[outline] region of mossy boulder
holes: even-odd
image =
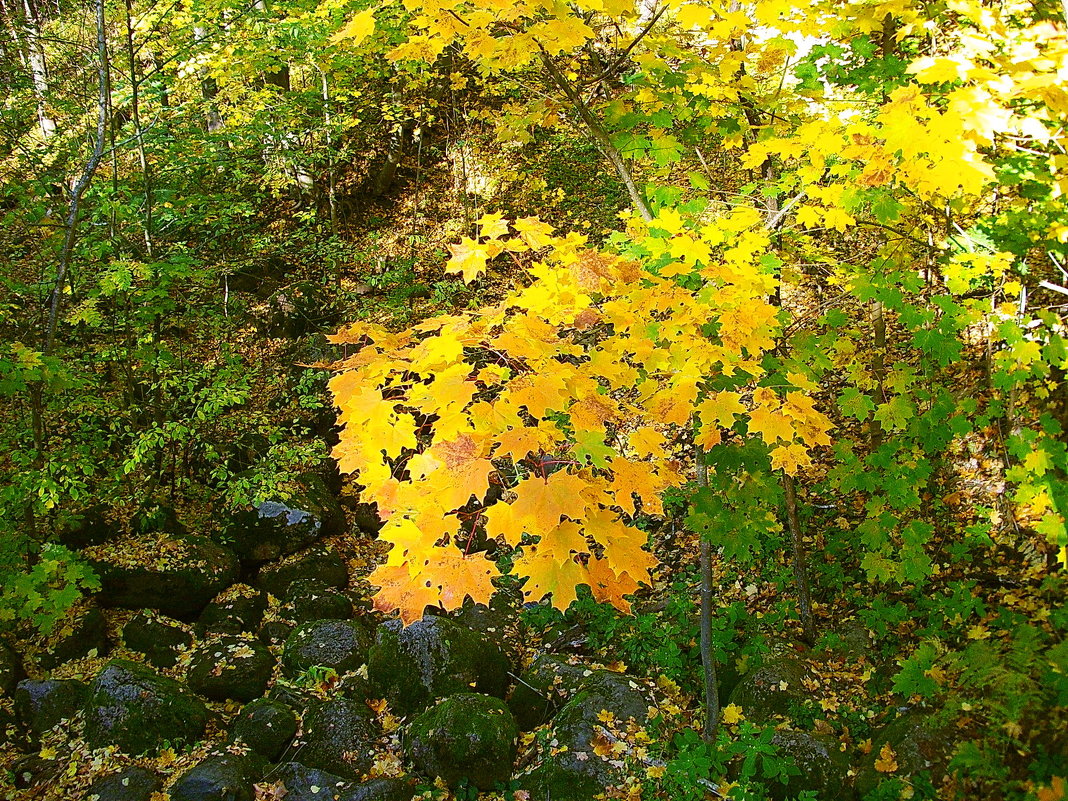
[[[34,736],[38,737],[61,722],[72,720],[82,708],[88,695],[89,689],[83,682],[72,679],[64,680],[55,679],[47,680],[37,680],[27,679],[19,682],[14,695],[14,707],[17,718]]]
[[[379,626],[377,641],[370,650],[368,662],[368,677],[375,693],[388,700],[392,709],[402,715],[420,712],[436,700],[461,692],[476,692],[503,698],[508,686],[509,663],[497,645],[487,637],[472,631],[445,617],[427,617],[405,628],[396,619]]]
[[[71,549],[80,549],[103,543],[118,535],[119,529],[105,519],[105,506],[98,504],[78,511],[60,522],[55,531],[52,539]]]
[[[151,668],[124,660],[112,660],[100,672],[90,686],[90,694],[86,706],[86,741],[92,750],[112,745],[131,755],[154,752],[166,741],[178,747],[196,742],[203,734],[209,715],[204,703],[178,682],[155,673]]]
[[[809,695],[802,682],[808,677],[808,670],[800,660],[788,655],[782,655],[769,660],[745,674],[734,688],[729,697],[729,703],[741,707],[746,718],[754,723],[764,723],[776,715],[788,715],[791,705],[803,703]]]
[[[337,498],[330,493],[321,477],[313,474],[305,474],[299,479],[297,488],[292,497],[286,500],[268,500],[251,509],[237,513],[227,521],[223,528],[222,541],[245,562],[262,563],[296,552],[314,543],[323,537],[341,533],[345,526],[345,517]]]
[[[263,762],[254,757],[226,754],[211,756],[190,768],[177,779],[170,789],[170,801],[253,801],[256,795],[254,784],[259,778],[264,768]]]
[[[214,598],[205,608],[201,614],[198,623],[198,628],[202,633],[234,634],[256,631],[262,620],[268,605],[267,593],[246,584],[237,583],[231,586]]]
[[[517,749],[518,726],[507,706],[500,699],[476,693],[460,693],[447,698],[412,721],[406,740],[406,750],[418,770],[429,777],[440,777],[453,788],[465,779],[481,790],[491,790],[496,783],[506,781],[510,775]]]
[[[233,552],[203,537],[170,534],[154,532],[118,542],[87,549],[85,554],[100,577],[102,587],[99,598],[102,605],[136,609],[153,609],[180,619],[192,619],[222,590],[234,583],[239,574],[239,563]]]
[[[43,650],[37,660],[42,669],[51,670],[66,662],[91,656],[106,656],[110,650],[106,620],[101,610],[93,604],[82,602],[69,610],[47,637]]]
[[[778,751],[779,760],[795,767],[798,772],[788,778],[785,784],[773,781],[766,783],[771,801],[785,801],[798,797],[803,791],[815,792],[817,799],[828,801],[849,801],[853,796],[849,759],[840,751],[838,741],[830,736],[798,731],[777,731],[770,742]]]
[[[532,770],[518,779],[521,788],[529,792],[531,799],[561,801],[587,801],[610,786],[621,784],[625,778],[624,772],[612,753],[596,746],[598,741],[625,740],[647,725],[651,699],[641,684],[629,676],[602,670],[593,672],[553,719],[551,737],[556,745]]]
[[[193,636],[174,621],[143,613],[139,613],[122,628],[122,639],[127,648],[144,654],[148,662],[160,669],[174,667],[181,653],[192,645]]]
[[[872,792],[886,779],[904,780],[912,784],[911,779],[921,774],[927,774],[933,786],[938,787],[949,772],[949,761],[954,752],[957,740],[951,727],[937,724],[929,715],[914,710],[888,723],[872,739],[872,748],[857,769],[856,788],[859,795],[864,796]],[[888,754],[898,766],[892,775],[876,770],[875,763],[882,755],[884,746],[889,748]]]
[[[141,767],[133,766],[116,773],[96,779],[90,786],[83,801],[150,801],[151,797],[160,787],[159,779],[153,772]]]
[[[262,566],[256,578],[256,585],[278,598],[284,598],[289,587],[293,582],[302,579],[316,579],[331,587],[342,588],[347,585],[349,578],[348,569],[344,561],[335,551],[325,548],[314,548],[287,557],[277,562]]]
[[[224,634],[213,637],[200,644],[193,653],[187,678],[188,685],[193,691],[210,699],[220,701],[230,699],[246,702],[262,696],[266,689],[275,665],[275,658],[263,644],[250,636],[241,636]]]
[[[411,801],[415,796],[416,787],[411,781],[391,778],[377,778],[365,782],[340,796],[338,801]]]
[[[508,704],[522,731],[532,730],[548,720],[577,692],[583,682],[592,672],[583,665],[571,662],[567,657],[554,654],[545,654],[538,657],[519,678],[508,700]]]
[[[277,761],[292,741],[298,729],[298,720],[296,715],[287,705],[275,700],[260,698],[246,705],[238,715],[231,730],[231,739],[236,742],[243,742],[254,751],[272,762]]]
[[[266,781],[270,784],[280,785],[285,791],[284,801],[337,801],[348,796],[349,792],[355,787],[354,783],[328,771],[310,767],[296,762],[286,762],[270,771]]]
[[[311,704],[303,718],[302,732],[295,755],[302,765],[327,771],[346,779],[358,780],[369,770],[373,761],[374,745],[378,735],[378,728],[373,715],[364,700],[337,697]]]
[[[297,623],[325,619],[344,619],[351,618],[354,612],[351,600],[337,589],[328,585],[317,579],[301,579],[291,583],[286,594],[286,603],[289,611],[284,615]]]
[[[288,677],[293,678],[315,666],[332,668],[339,674],[358,669],[368,661],[373,635],[369,628],[360,619],[348,620],[321,620],[305,623],[297,627],[286,639],[282,655],[282,673]]]

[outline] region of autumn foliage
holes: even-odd
[[[777,280],[762,269],[757,255],[768,243],[757,214],[740,212],[692,237],[669,219],[656,223],[680,257],[680,272],[700,272],[700,289],[686,290],[668,275],[644,274],[634,262],[585,248],[581,237],[560,238],[536,218],[509,222],[490,214],[480,221],[481,237],[454,247],[450,267],[474,279],[490,257],[507,252],[531,262],[528,285],[481,312],[433,318],[398,336],[374,325],[353,325],[335,339],[360,346],[331,383],[345,431],[334,453],[343,471],[353,473],[385,521],[380,537],[393,544],[386,562],[371,575],[380,609],[399,609],[406,623],[420,617],[427,603],[457,609],[467,596],[484,603],[492,595],[498,567],[471,547],[480,533],[520,550],[512,565],[531,601],[550,596],[554,606],[566,610],[580,585],[589,585],[595,597],[628,611],[626,596],[648,581],[655,559],[645,550],[646,534],[633,525],[638,514],[661,514],[661,492],[686,480],[679,460],[685,445],[711,448],[741,419],[769,447],[773,465],[792,473],[809,460],[808,447],[828,444],[828,420],[802,391],[744,385],[738,391],[705,389],[710,375],[760,377],[760,357],[774,345],[778,322],[768,298]]]

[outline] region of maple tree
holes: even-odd
[[[489,600],[498,569],[481,554],[469,552],[477,531],[524,550],[512,566],[517,575],[529,578],[523,592],[534,601],[550,595],[553,605],[566,610],[580,584],[589,585],[596,597],[628,610],[626,596],[647,580],[655,560],[643,550],[646,535],[631,525],[637,513],[661,514],[661,492],[686,480],[671,441],[697,421],[696,442],[711,449],[741,417],[769,450],[773,464],[792,473],[808,460],[806,445],[827,444],[828,421],[804,395],[754,385],[762,355],[774,344],[775,312],[763,295],[774,279],[752,272],[760,216],[744,212],[703,233],[717,240],[724,261],[707,266],[700,290],[687,290],[669,278],[645,275],[628,259],[586,249],[580,237],[556,237],[537,219],[521,219],[510,225],[497,214],[481,218],[479,239],[455,247],[448,268],[476,277],[493,253],[538,254],[529,271],[532,283],[478,313],[431,318],[400,336],[373,325],[354,324],[336,337],[337,342],[360,345],[359,353],[335,366],[342,371],[331,382],[346,430],[334,453],[343,471],[353,473],[386,522],[379,536],[393,545],[386,561],[369,579],[380,587],[378,607],[399,610],[406,623],[419,617],[429,602],[457,609],[467,595],[480,603]],[[670,219],[651,223],[664,242],[692,238]],[[705,383],[714,375],[734,378],[745,391],[709,389]]]
[[[550,247],[549,256],[531,267],[532,284],[501,305],[474,316],[427,322],[405,338],[357,328],[342,339],[375,343],[353,363],[362,379],[345,372],[334,383],[347,431],[337,453],[390,520],[383,537],[404,529],[399,520],[455,514],[473,495],[481,504],[492,481],[516,501],[464,510],[465,519],[423,526],[423,552],[410,541],[392,557],[389,593],[396,597],[403,557],[450,552],[437,542],[488,524],[488,533],[517,546],[523,533],[539,539],[516,568],[533,570],[535,590],[570,600],[563,576],[577,580],[614,550],[588,523],[590,513],[635,513],[628,488],[655,512],[655,493],[682,480],[659,441],[696,421],[696,445],[708,451],[738,419],[770,448],[771,467],[793,474],[809,463],[808,446],[829,444],[827,420],[810,395],[823,368],[794,358],[795,370],[768,370],[768,360],[788,318],[786,262],[780,229],[804,245],[814,228],[842,232],[866,223],[896,231],[873,274],[842,264],[844,285],[863,302],[894,311],[892,282],[902,280],[911,245],[943,204],[950,220],[976,215],[996,180],[992,148],[1026,139],[1037,148],[1050,141],[1063,110],[1054,77],[1060,62],[1053,55],[1023,55],[1039,34],[1048,34],[1046,54],[1056,53],[1064,34],[1054,26],[958,2],[959,32],[932,55],[906,55],[925,17],[913,7],[770,2],[747,6],[674,3],[646,13],[626,3],[545,8],[539,4],[474,7],[450,1],[408,6],[409,37],[387,55],[396,62],[430,62],[454,46],[486,80],[541,66],[607,157],[638,159],[655,150],[654,164],[668,167],[680,158],[682,139],[715,132],[741,151],[741,166],[765,177],[764,203],[663,202],[655,214],[632,192],[638,213],[616,251],[628,266],[601,278],[593,265],[616,256],[584,254],[582,236],[553,237],[535,220],[517,220],[513,238],[499,215],[484,216],[479,235],[454,244],[447,268],[473,281],[494,257]],[[907,429],[917,401],[871,374],[845,387],[843,412],[892,434]],[[839,78],[842,62],[804,60],[803,80],[783,92],[787,65],[816,33],[837,37],[840,61],[894,61],[896,72],[872,89]],[[1002,281],[1012,253],[970,251],[945,257],[948,290],[962,295],[986,275]],[[942,350],[980,314],[976,301],[943,303],[942,333],[916,333],[914,340],[936,366],[954,359]],[[637,70],[627,84],[599,94],[583,82],[591,45]],[[539,518],[503,511],[529,508],[534,485],[555,483],[560,470],[568,476],[570,499]],[[425,575],[420,596],[400,605],[409,620],[443,583],[431,560],[409,560],[411,582]],[[868,554],[873,576],[894,570],[890,539]],[[897,563],[915,571],[923,539],[913,537]],[[1042,519],[1054,539],[1063,538],[1063,516],[1054,508]],[[591,541],[587,551],[559,527],[565,516]],[[369,35],[372,18],[364,12],[354,24],[361,41]],[[490,584],[481,570],[471,596],[484,600]],[[373,409],[354,413],[348,398],[356,390]],[[715,378],[745,375],[739,386],[715,387]],[[1041,507],[1050,490],[1020,490]],[[860,103],[859,113],[837,113],[842,99]],[[1063,230],[1054,225],[1041,233],[1057,241]],[[879,35],[879,53],[861,47]],[[758,386],[773,371],[779,384]],[[529,109],[513,118],[532,123]],[[576,85],[599,103],[574,94]]]

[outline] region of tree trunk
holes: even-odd
[[[720,703],[715,656],[712,642],[713,620],[714,614],[711,557],[711,544],[706,536],[702,536],[699,544],[700,564],[700,649],[702,663],[705,718],[702,735],[704,740],[710,743],[715,741],[720,717]],[[708,469],[703,448],[697,447],[696,454],[698,486],[708,488]]]
[[[56,124],[47,107],[47,99],[49,92],[49,79],[46,59],[41,36],[41,20],[31,0],[23,0],[21,25],[23,37],[22,46],[31,77],[37,102],[37,115],[39,128],[44,139],[52,138],[56,131]]]

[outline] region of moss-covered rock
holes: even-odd
[[[613,765],[610,757],[600,755],[595,747],[598,737],[605,738],[605,712],[621,729],[626,727],[626,721],[641,727],[647,724],[650,701],[642,686],[628,676],[607,671],[597,671],[590,676],[567,704],[562,708],[553,721],[552,738],[558,745],[550,755],[519,781],[530,792],[532,798],[550,798],[560,801],[578,801],[602,792],[606,787],[622,782],[624,777],[619,765]]]
[[[275,665],[275,658],[263,644],[250,636],[218,635],[200,644],[193,653],[187,678],[190,689],[212,700],[223,700],[232,699],[247,702],[261,696],[266,689]]]
[[[357,786],[339,797],[338,801],[410,801],[414,798],[416,788],[413,782],[407,780],[388,778],[372,779]]]
[[[343,559],[333,550],[326,548],[314,548],[287,557],[277,562],[267,564],[261,567],[256,579],[256,585],[278,598],[284,598],[290,585],[300,579],[316,579],[331,587],[342,588],[347,585],[349,578],[348,569]]]
[[[849,801],[853,796],[849,759],[839,750],[839,743],[834,737],[797,731],[779,731],[772,737],[772,745],[777,748],[780,761],[794,766],[798,772],[790,777],[785,784],[773,781],[766,784],[772,801],[784,801],[795,798],[805,791],[814,792],[820,801]]]
[[[157,750],[165,740],[178,747],[193,743],[203,734],[208,718],[208,712],[204,704],[178,682],[159,675],[148,667],[123,660],[112,660],[101,671],[90,686],[90,695],[86,707],[86,741],[92,749],[113,745],[129,754],[136,755]]]
[[[189,648],[193,641],[192,635],[174,621],[142,613],[133,618],[122,628],[122,638],[125,645],[129,648],[144,654],[148,662],[160,669],[172,668],[177,661],[181,652]]]
[[[47,638],[44,649],[37,660],[42,669],[51,670],[66,662],[90,656],[106,656],[110,650],[106,620],[101,610],[93,604],[83,602],[72,608],[56,626]]]
[[[177,535],[155,532],[137,537],[88,549],[84,551],[101,580],[100,602],[104,605],[136,609],[154,609],[180,619],[192,619],[220,592],[236,581],[240,565],[234,553],[204,537]]]
[[[290,583],[285,600],[289,611],[284,616],[299,623],[316,620],[329,619],[347,619],[352,617],[354,609],[351,600],[337,589],[329,586],[317,579],[301,579]]]
[[[296,628],[285,641],[282,657],[282,670],[284,675],[293,678],[315,666],[332,668],[340,674],[357,669],[368,661],[373,634],[360,619],[348,620],[322,620],[305,623]]]
[[[857,769],[856,790],[862,797],[873,791],[886,779],[897,781],[905,780],[911,784],[913,779],[922,774],[927,774],[936,788],[949,771],[949,761],[955,749],[956,740],[951,729],[933,722],[931,716],[914,710],[890,722],[873,737],[871,750]],[[884,747],[889,748],[887,755],[898,765],[891,775],[877,770],[874,763],[882,756]]]
[[[488,638],[443,617],[428,617],[407,627],[395,620],[379,626],[377,642],[370,650],[368,662],[368,677],[375,692],[388,700],[393,710],[402,715],[420,712],[436,700],[461,692],[476,692],[503,698],[508,685],[509,662],[497,645]]]
[[[585,801],[605,791],[607,787],[622,783],[625,778],[621,767],[603,746],[615,739],[626,740],[634,731],[647,725],[651,700],[642,685],[627,675],[601,670],[591,674],[571,699],[566,703],[553,720],[551,736],[556,745],[531,771],[519,778],[520,787],[529,792],[532,801]],[[603,747],[597,749],[598,740]]]
[[[238,715],[231,730],[231,740],[243,742],[255,752],[273,762],[277,761],[291,742],[298,729],[298,720],[296,715],[288,706],[276,700],[260,698],[246,705]]]
[[[337,775],[321,769],[309,767],[296,762],[286,762],[270,771],[266,781],[272,784],[279,784],[285,790],[284,801],[338,801],[342,798],[346,798],[356,784]]]
[[[377,724],[370,710],[364,701],[338,697],[313,703],[303,717],[303,733],[296,747],[295,756],[303,765],[324,770],[347,779],[358,779],[368,771],[373,761],[374,744],[378,734]]]
[[[170,801],[252,801],[255,796],[254,783],[259,779],[262,764],[254,758],[227,754],[210,756],[183,773],[170,788]]]
[[[16,650],[4,639],[0,638],[0,693],[7,695],[13,694],[17,684],[25,675],[21,658]]]
[[[34,736],[38,737],[61,722],[72,720],[82,708],[88,695],[88,687],[83,683],[74,679],[62,680],[35,680],[27,679],[20,682],[16,689],[14,699],[15,712],[18,719]]]
[[[776,715],[787,715],[792,704],[801,704],[809,694],[803,685],[803,680],[809,675],[806,666],[799,660],[788,655],[782,655],[769,660],[745,674],[734,688],[729,697],[729,703],[741,707],[747,720],[757,723],[764,723]]]
[[[256,631],[262,620],[268,605],[267,593],[248,585],[239,583],[231,586],[218,595],[205,607],[198,621],[198,630],[204,633],[234,634]]]
[[[330,493],[321,477],[313,474],[304,474],[300,479],[296,490],[290,500],[267,500],[255,508],[237,513],[226,522],[221,535],[222,541],[244,561],[258,563],[276,559],[307,547],[323,537],[341,533],[345,524],[344,514],[337,499]]]
[[[554,654],[546,654],[537,658],[518,680],[507,702],[522,731],[529,731],[547,721],[577,692],[583,681],[593,672],[581,664],[573,663],[566,657]]]
[[[518,727],[510,711],[500,699],[476,693],[460,693],[447,698],[412,721],[406,740],[406,750],[417,768],[428,777],[440,777],[454,788],[464,779],[482,790],[491,790],[496,783],[508,780],[516,754]]]
[[[85,796],[85,801],[149,801],[160,785],[158,776],[143,767],[133,766],[116,773],[96,779],[90,786]]]

